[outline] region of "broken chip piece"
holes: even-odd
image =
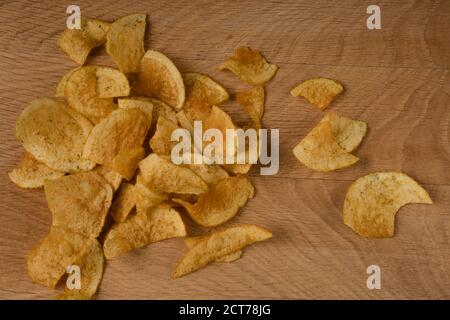
[[[272,79],[279,68],[274,64],[270,64],[259,52],[247,47],[242,47],[235,50],[234,55],[232,56],[218,67],[219,70],[229,70],[239,77],[242,80],[250,84],[257,85],[261,85]]]
[[[134,175],[135,172],[138,167],[139,163],[145,156],[145,151],[143,147],[136,147],[131,149],[124,149],[119,152],[113,159],[112,164],[112,169],[120,174],[124,178],[128,181],[130,181]]]
[[[247,91],[236,93],[236,99],[243,108],[245,112],[249,115],[250,119],[255,123],[260,123],[264,112],[264,87],[258,86]]]
[[[242,250],[238,250],[234,252],[220,257],[219,257],[214,260],[216,262],[222,262],[227,263],[235,261],[239,259],[242,255]],[[204,240],[207,240],[211,235],[207,234],[209,235],[198,236],[185,238],[184,241],[189,250],[200,242]]]
[[[144,45],[144,38],[146,26],[146,14],[132,14],[120,18],[113,22],[107,35],[106,49],[109,54],[122,72],[129,73],[138,72],[139,68],[139,63],[145,52]]]
[[[110,28],[110,24],[101,20],[81,18],[80,29],[65,29],[59,37],[57,43],[59,48],[71,59],[79,65],[83,65],[92,49],[105,43],[107,34]]]
[[[357,233],[362,236],[373,238],[390,237],[394,236],[395,216],[396,212],[404,205],[411,203],[416,203],[431,204],[432,201],[426,190],[421,187],[417,182],[405,174],[398,172],[381,172],[379,173],[373,173],[362,177],[353,182],[347,192],[345,199],[343,213],[343,220],[345,224],[351,228]]]
[[[179,128],[178,123],[168,119],[161,114],[158,118],[155,132],[149,142],[153,152],[162,155],[170,155],[172,148],[176,143],[175,141],[172,141],[171,136],[174,131]]]
[[[139,94],[158,99],[166,103],[173,108],[180,108],[183,106],[185,99],[185,89],[183,79],[179,71],[170,59],[162,53],[152,50],[148,50],[145,54],[140,63],[140,68],[136,82],[134,82],[133,87]]]
[[[130,217],[122,223],[116,223],[106,235],[104,243],[104,252],[106,259],[111,259],[131,250],[141,248],[151,243],[175,237],[184,237],[186,233],[185,225],[178,212],[169,206],[164,205],[160,205],[154,208]]]
[[[344,88],[338,81],[325,78],[315,78],[304,81],[291,90],[291,95],[296,97],[300,96],[303,97],[319,109],[323,110],[328,107],[335,97],[343,92]]]
[[[110,214],[116,222],[123,222],[127,218],[129,214],[135,206],[136,202],[136,192],[133,185],[129,183],[123,182],[113,200],[110,211]]]
[[[228,228],[222,231],[211,234],[207,239],[200,241],[188,251],[177,265],[172,274],[174,278],[180,277],[197,270],[216,260],[216,259],[233,253],[253,243],[266,240],[272,237],[272,233],[268,230],[254,225],[241,225]]]
[[[199,196],[198,201],[194,204],[189,203],[180,199],[173,199],[173,201],[182,205],[187,211],[193,220],[198,224],[205,227],[214,227],[226,222],[235,216],[242,207],[246,204],[249,199],[253,198],[254,194],[254,188],[250,181],[244,176],[234,176],[220,181],[207,192]]]

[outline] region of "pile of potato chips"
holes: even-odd
[[[198,73],[181,73],[170,59],[161,52],[144,49],[144,38],[147,18],[145,14],[133,14],[118,19],[112,23],[93,19],[82,19],[81,29],[66,30],[59,36],[58,47],[79,66],[66,73],[57,85],[55,98],[36,98],[26,107],[18,118],[15,133],[25,150],[22,163],[9,174],[12,181],[22,188],[44,188],[46,200],[52,216],[50,231],[27,255],[28,273],[34,282],[53,288],[64,281],[69,266],[79,266],[81,274],[80,288],[66,289],[58,297],[62,299],[89,299],[95,294],[102,278],[105,258],[112,259],[124,253],[164,239],[188,236],[180,210],[185,211],[195,223],[208,228],[216,227],[232,219],[255,193],[253,185],[245,175],[252,164],[173,164],[170,157],[173,144],[171,133],[180,127],[191,131],[195,120],[203,121],[204,129],[215,128],[224,132],[228,128],[238,127],[227,113],[217,105],[229,99],[229,95],[223,87],[206,75]],[[180,277],[205,266],[211,262],[231,262],[241,257],[243,248],[250,244],[268,239],[272,236],[270,231],[254,225],[237,225],[217,232],[186,238],[187,252],[174,269],[173,277]],[[236,99],[248,114],[250,120],[246,127],[260,128],[264,109],[264,83],[275,75],[278,66],[268,63],[261,54],[249,48],[241,48],[218,68],[230,70],[246,82],[257,85],[248,91],[239,93]],[[107,52],[119,69],[84,64],[91,50],[106,43]]]

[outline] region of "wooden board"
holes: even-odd
[[[170,272],[185,249],[181,240],[175,239],[158,243],[108,262],[97,299],[253,298],[257,299],[378,298],[450,298],[450,116],[450,2],[443,0],[417,1],[411,0],[379,1],[382,11],[382,30],[369,31],[366,27],[366,1],[191,1],[97,1],[76,1],[84,15],[109,20],[134,12],[145,12],[151,16],[146,46],[167,53],[182,71],[197,71],[210,74],[233,93],[248,87],[232,75],[216,71],[217,65],[237,47],[248,45],[262,51],[270,61],[279,65],[280,69],[275,79],[268,84],[264,127],[280,129],[280,170],[278,175],[262,177],[256,167],[252,171],[252,179],[258,191],[256,196],[232,223],[255,223],[273,230],[273,239],[246,249],[243,258],[231,264],[213,264],[189,276],[175,280],[170,279]],[[55,293],[32,283],[26,274],[24,254],[49,230],[50,216],[41,190],[20,190],[9,181],[7,174],[19,161],[22,151],[13,134],[15,120],[27,103],[36,97],[53,95],[53,90],[61,75],[74,66],[56,47],[56,38],[65,26],[66,1],[0,1],[0,127],[1,133],[0,156],[0,299],[51,298]],[[357,153],[361,160],[353,167],[333,173],[314,173],[294,159],[291,149],[321,118],[322,114],[302,100],[289,96],[289,90],[304,78],[322,76],[340,79],[347,90],[329,109],[368,122],[371,130]],[[358,236],[342,223],[341,214],[345,192],[352,181],[365,174],[380,170],[399,170],[408,173],[426,188],[435,202],[432,206],[412,205],[403,207],[397,216],[396,235],[391,239],[369,240]],[[368,290],[366,268],[374,263],[382,269],[382,290]],[[114,65],[103,49],[88,59],[90,63]],[[239,121],[244,115],[233,102],[224,107]]]

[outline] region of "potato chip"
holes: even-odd
[[[95,167],[93,171],[95,172],[104,178],[109,184],[112,188],[114,193],[117,191],[122,181],[122,176],[118,173],[114,171],[113,170],[101,165],[99,165]]]
[[[96,91],[99,98],[113,98],[117,97],[128,96],[130,92],[130,86],[127,77],[121,72],[115,69],[110,68],[106,67],[102,67],[96,66]]]
[[[97,240],[91,240],[90,248],[73,263],[80,268],[80,288],[78,289],[74,288],[70,290],[67,286],[62,294],[57,297],[57,299],[64,300],[88,300],[96,293],[101,281],[103,275],[104,259],[102,248],[100,244]]]
[[[193,120],[188,116],[184,110],[180,110],[180,111],[176,113],[176,118],[178,122],[179,125],[183,128],[189,130],[189,132],[193,133],[194,129],[193,124]]]
[[[300,96],[303,97],[319,109],[323,110],[328,107],[335,97],[343,92],[344,88],[338,81],[325,78],[315,78],[304,81],[291,90],[291,95],[296,97]]]
[[[186,92],[186,99],[183,108],[192,119],[202,119],[208,116],[211,106],[219,104],[229,99],[229,95],[225,89],[211,78],[200,73],[183,73],[182,75]]]
[[[350,187],[347,192],[345,199],[343,213],[343,219],[344,223],[360,235],[371,238],[393,237],[394,233],[395,214],[402,206],[411,203],[416,203],[431,204],[432,200],[426,191],[415,181],[405,174],[398,172],[382,172],[367,175],[356,180]]]
[[[123,222],[135,206],[136,202],[136,192],[133,185],[129,183],[123,182],[120,187],[117,194],[116,194],[112,203],[111,208],[109,212],[110,214],[116,222]]]
[[[111,186],[101,176],[94,172],[85,172],[66,176],[53,180],[46,180],[44,184],[45,195],[49,209],[52,213],[52,225],[64,228],[73,232],[96,238],[100,233],[103,227],[107,213],[111,205],[113,192]]]
[[[159,156],[156,154],[151,154],[140,162],[139,166],[142,177],[143,184],[150,188],[161,192],[187,194],[200,194],[208,191],[208,186],[202,179],[191,170],[187,168],[173,164],[169,159]]]
[[[272,79],[279,68],[274,64],[269,64],[265,58],[258,52],[248,47],[242,47],[237,49],[236,49],[233,56],[219,66],[218,70],[228,70],[232,72],[242,80],[250,84],[257,85],[261,85]]]
[[[153,152],[162,155],[170,155],[172,148],[177,142],[171,140],[172,132],[179,128],[178,123],[173,121],[169,120],[162,115],[158,117],[157,123],[156,130],[153,136],[150,140],[150,146]]]
[[[68,71],[59,81],[55,90],[55,97],[61,97],[59,98],[65,97],[65,87],[67,83],[69,78],[72,74],[74,72],[80,68],[79,66]]]
[[[66,272],[66,268],[71,265],[86,251],[89,246],[89,239],[79,234],[73,233],[61,228],[55,227],[51,227],[49,234],[44,238],[31,250],[27,253],[27,269],[29,275],[34,282],[51,288],[55,287],[58,282]]]
[[[149,209],[154,207],[158,205],[162,202],[168,199],[168,195],[166,194],[147,187],[139,181],[137,181],[134,187],[135,199],[136,205],[136,209],[137,213],[145,212]]]
[[[242,255],[242,250],[238,250],[234,252],[221,257],[216,258],[214,261],[217,262],[223,262],[227,263],[232,262],[239,259]],[[184,239],[186,246],[190,249],[196,245],[200,242],[204,240],[207,240],[210,236],[211,235],[207,235],[203,236],[199,236],[186,238]]]
[[[268,230],[254,225],[241,225],[228,228],[222,231],[214,233],[206,239],[198,243],[187,252],[178,264],[172,274],[174,278],[180,277],[197,270],[216,260],[216,259],[233,253],[253,243],[266,240],[272,237],[272,233]]]
[[[64,104],[48,98],[40,98],[32,101],[22,112],[17,121],[15,132],[17,138],[23,145],[26,151],[30,153],[35,159],[51,168],[59,171],[68,172],[86,171],[91,169],[96,165],[92,162],[82,158],[82,151],[88,136],[92,129],[92,125],[81,115]]]
[[[71,59],[79,65],[83,65],[92,49],[105,43],[107,34],[110,28],[110,23],[95,19],[89,19],[81,18],[81,29],[67,29],[62,32],[57,41],[58,47]]]
[[[264,111],[264,98],[265,96],[264,91],[264,87],[258,86],[247,91],[236,93],[236,99],[241,106],[243,107],[244,111],[248,114],[252,121],[256,123],[260,123],[262,119]]]
[[[112,259],[126,252],[143,247],[151,243],[175,237],[184,237],[186,234],[185,226],[178,212],[168,206],[160,205],[141,214],[137,214],[120,223],[114,225],[105,237],[104,246],[104,252],[106,259]]]
[[[348,152],[352,152],[358,147],[365,135],[367,131],[367,123],[362,121],[354,120],[337,114],[333,112],[329,112],[322,118],[321,122],[329,121],[331,125],[332,132],[339,146]]]
[[[250,181],[244,176],[233,176],[219,182],[206,193],[200,195],[198,200],[194,205],[179,199],[173,199],[173,201],[180,204],[185,207],[185,208],[193,220],[198,224],[205,227],[214,227],[224,223],[234,217],[243,206],[247,203],[248,199],[254,198],[254,188]]]
[[[185,88],[181,74],[171,60],[163,54],[159,52],[151,50],[148,50],[145,54],[140,63],[140,68],[137,80],[134,84],[133,87],[139,94],[158,99],[166,103],[170,106],[176,108],[180,108],[183,106],[185,99]]]
[[[190,164],[181,164],[188,168],[198,175],[203,181],[205,181],[208,186],[211,187],[215,185],[221,181],[229,177],[228,173],[221,166],[213,164],[209,165],[205,162],[203,155],[198,154],[198,156],[202,157],[202,163],[198,164],[194,164],[194,154],[189,155],[183,155],[186,157],[190,157],[191,159]]]
[[[74,109],[79,112],[95,124],[115,110],[116,106],[112,98],[100,98],[97,92],[97,68],[94,66],[85,66],[73,71],[67,81],[65,88],[65,96],[69,105]]]
[[[112,58],[122,72],[129,73],[138,72],[139,68],[139,63],[145,52],[144,45],[144,40],[146,25],[146,14],[132,14],[120,18],[113,22],[107,36],[106,48],[108,53]]]
[[[320,123],[293,149],[293,153],[297,159],[310,169],[322,172],[326,172],[347,167],[357,162],[359,159],[355,156],[349,153],[338,144],[334,135],[333,136],[331,121],[325,121]]]
[[[118,109],[113,112],[94,127],[86,142],[84,149],[83,156],[88,159],[96,163],[101,164],[113,169],[113,162],[115,157],[125,150],[130,150],[142,146],[144,140],[150,125],[147,115],[138,109]]]
[[[148,118],[150,123],[152,122],[154,110],[154,105],[151,100],[150,98],[142,97],[128,97],[126,98],[122,98],[118,99],[118,107],[122,109],[127,109],[136,108],[140,110],[146,114]]]
[[[45,180],[51,180],[56,179],[64,175],[66,173],[59,171],[50,168],[44,164],[38,161],[29,153],[25,152],[19,166],[8,173],[10,180],[20,187],[23,188],[38,188],[43,186]]]
[[[137,148],[127,149],[121,150],[114,158],[112,163],[112,167],[114,171],[118,172],[122,177],[129,181],[132,179],[140,161],[145,157],[145,151],[143,147],[135,147]]]

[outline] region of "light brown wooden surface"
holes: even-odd
[[[85,16],[111,20],[129,13],[144,12],[150,15],[150,25],[145,46],[166,53],[182,71],[197,71],[210,74],[232,92],[248,87],[233,75],[216,71],[216,66],[237,47],[247,45],[262,51],[269,61],[279,65],[280,71],[268,86],[264,127],[280,129],[280,170],[278,175],[261,177],[255,167],[251,173],[257,195],[231,223],[254,223],[274,230],[273,240],[246,248],[242,259],[230,264],[214,264],[181,279],[171,280],[170,272],[185,249],[181,239],[163,241],[108,262],[97,299],[252,298],[260,299],[325,298],[450,298],[450,73],[450,2],[445,0],[416,1],[412,0],[367,2],[363,1],[113,1],[93,1],[76,1]],[[55,293],[31,282],[26,274],[24,254],[49,230],[50,217],[42,190],[21,190],[9,181],[7,174],[20,160],[22,149],[12,134],[16,118],[28,102],[38,96],[52,96],[59,77],[75,65],[56,48],[56,38],[65,26],[65,11],[68,1],[0,1],[0,179],[0,299],[51,298]],[[370,131],[357,153],[361,161],[351,168],[331,173],[314,173],[294,159],[291,149],[321,118],[321,113],[300,99],[291,97],[288,91],[299,81],[316,75],[340,79],[347,91],[328,109],[368,122]],[[360,237],[342,223],[341,214],[345,192],[352,181],[365,174],[382,170],[404,171],[422,184],[430,192],[434,205],[407,205],[398,212],[395,238],[371,240]],[[369,31],[366,27],[366,6],[376,3],[382,8],[382,30]],[[382,268],[382,290],[366,289],[366,268],[373,263]],[[102,48],[87,62],[114,65]],[[233,102],[224,107],[239,121],[244,115]]]

